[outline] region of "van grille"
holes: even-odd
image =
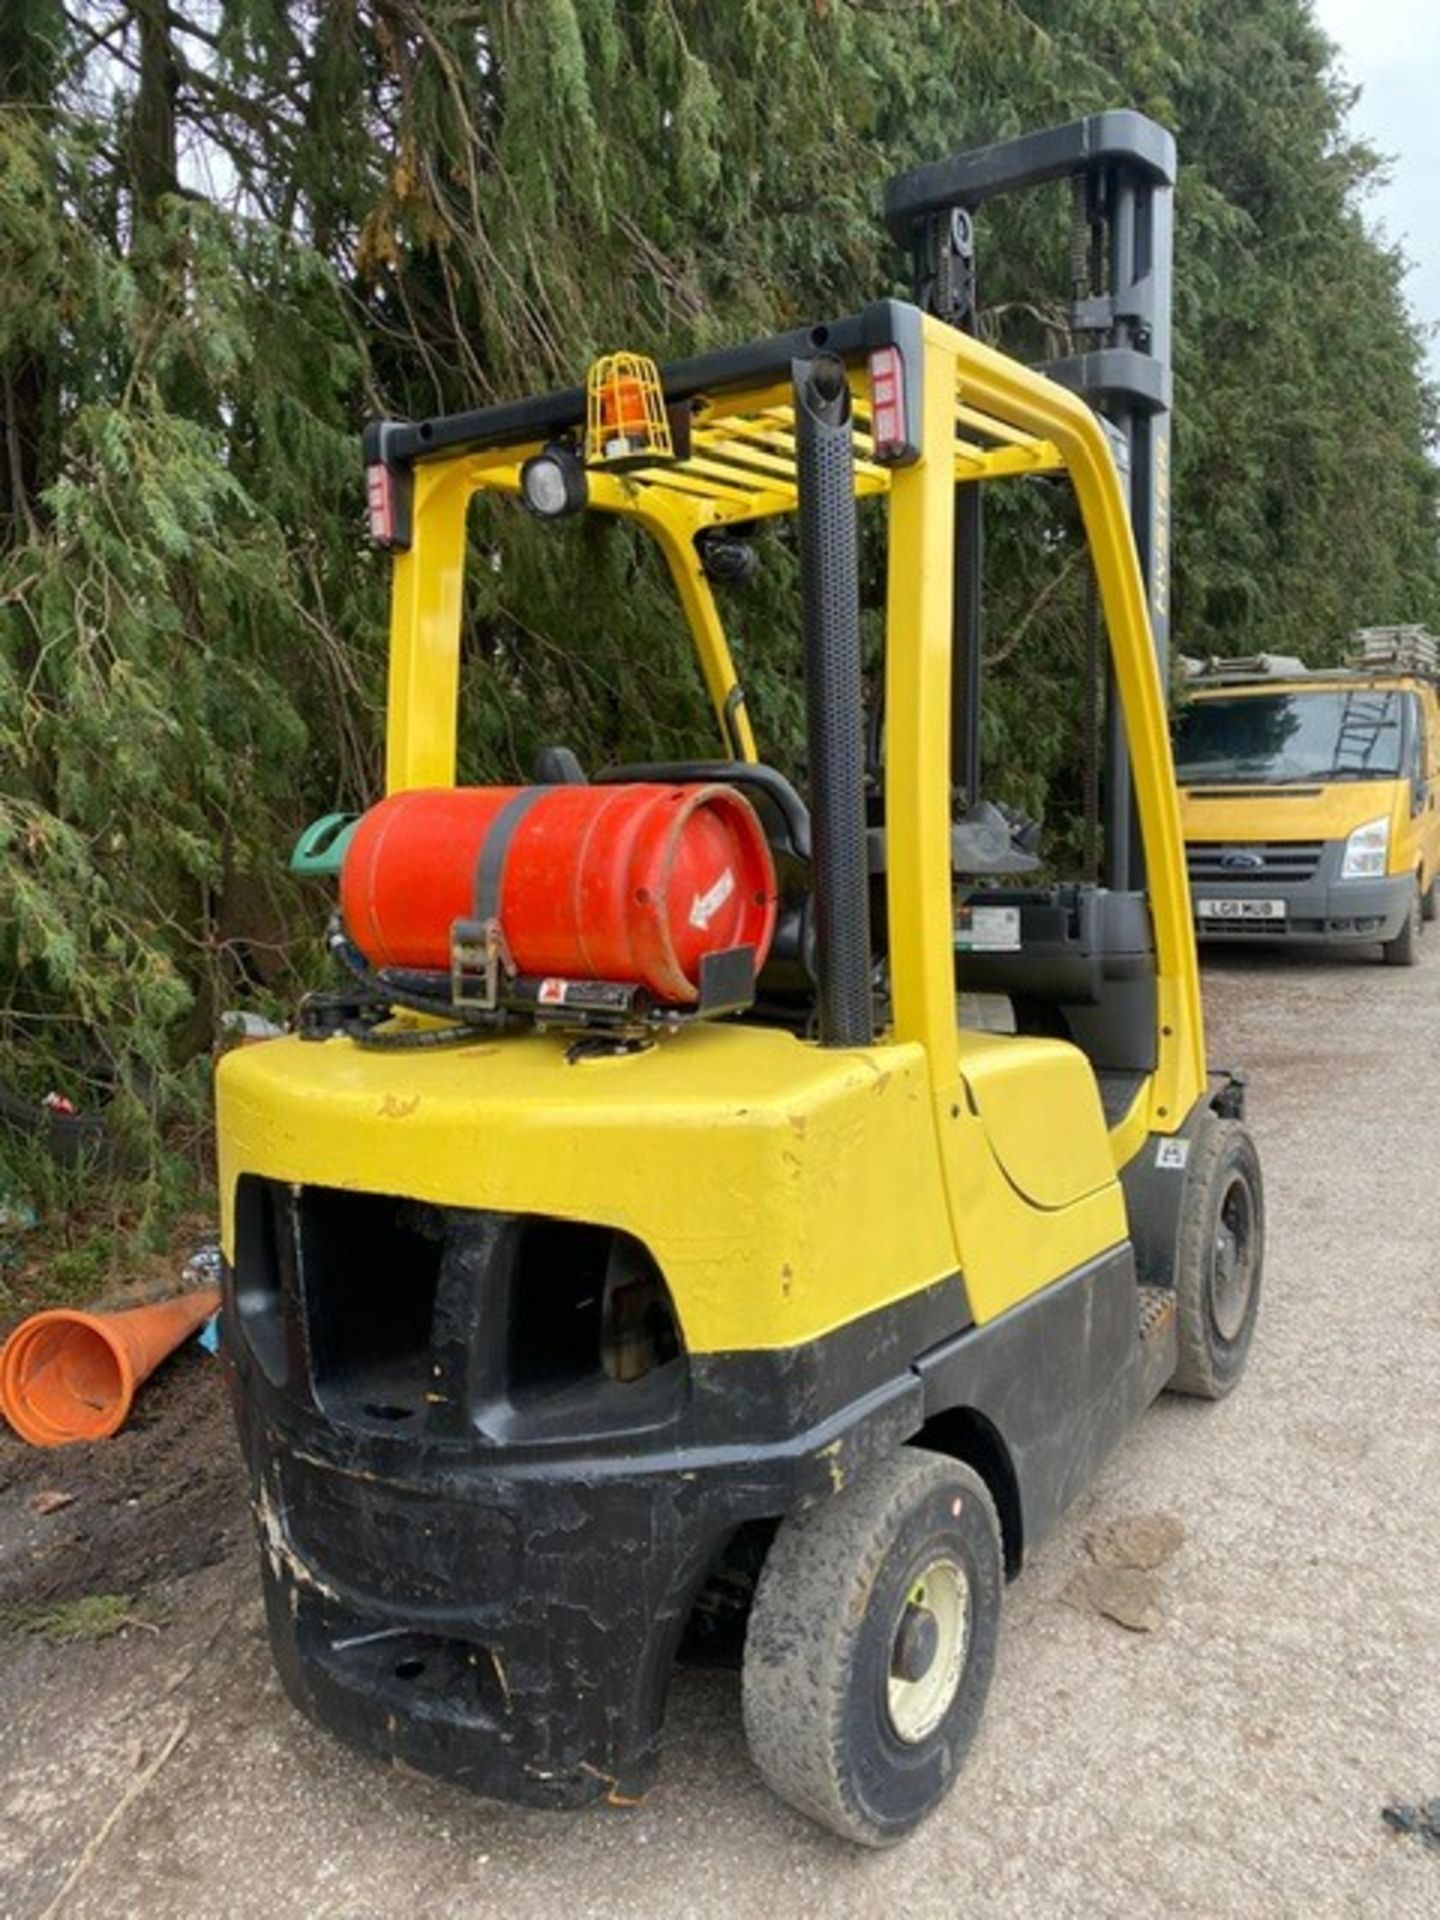
[[[1253,787],[1222,785],[1185,787],[1183,779],[1180,783],[1189,802],[1203,803],[1212,801],[1227,802],[1236,800],[1257,799],[1269,802],[1312,798],[1324,792],[1321,785],[1269,784]]]
[[[1233,884],[1264,881],[1302,882],[1313,877],[1319,865],[1324,842],[1286,842],[1252,843],[1190,841],[1186,847],[1189,880]],[[1256,864],[1233,864],[1236,855],[1252,856]]]

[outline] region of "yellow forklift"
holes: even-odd
[[[331,942],[344,984],[305,1003],[293,1034],[225,1057],[218,1084],[225,1288],[223,1349],[251,1479],[273,1656],[296,1705],[359,1749],[501,1798],[549,1807],[635,1800],[652,1782],[676,1656],[738,1644],[746,1737],[759,1772],[794,1807],[859,1844],[896,1842],[944,1797],[977,1729],[995,1660],[1002,1592],[1134,1419],[1165,1388],[1218,1398],[1242,1372],[1260,1297],[1264,1199],[1238,1078],[1207,1074],[1192,926],[1155,634],[1163,598],[1164,317],[1173,145],[1138,114],[1106,114],[896,181],[888,218],[915,253],[923,295],[665,367],[617,354],[575,389],[367,433],[372,537],[394,553],[386,797],[358,821],[320,823],[296,858],[341,876]],[[455,785],[467,505],[489,491],[563,526],[587,513],[620,517],[658,542],[714,708],[718,755],[591,773],[557,746],[522,788]],[[1027,835],[977,793],[979,496],[1036,477],[1073,491],[1093,567],[1109,662],[1105,883],[1039,882]],[[1067,366],[1038,372],[973,337],[973,212],[1004,187],[1068,178],[1103,277],[1080,313],[1093,338]],[[803,598],[807,792],[761,761],[713,589],[743,570],[742,530],[784,515],[794,520]],[[864,713],[857,520],[868,501],[886,538],[884,686]],[[1148,594],[1121,468],[1144,495]],[[971,993],[1010,1010],[981,1029],[958,1017]]]

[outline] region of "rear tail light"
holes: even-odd
[[[902,353],[897,346],[891,345],[873,350],[868,361],[871,396],[871,429],[875,459],[882,462],[899,460],[911,451],[911,438],[906,417],[905,371]]]
[[[371,542],[378,547],[390,547],[395,543],[397,528],[397,500],[396,477],[392,469],[382,462],[374,462],[367,467],[367,496],[369,535]]]

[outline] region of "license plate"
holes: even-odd
[[[1195,903],[1196,917],[1217,920],[1241,920],[1284,921],[1287,911],[1285,900],[1279,899],[1227,899],[1198,899]]]

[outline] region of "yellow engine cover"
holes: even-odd
[[[966,1033],[960,1036],[961,1085],[937,1097],[918,1043],[829,1051],[773,1028],[694,1025],[638,1053],[567,1061],[568,1035],[510,1035],[454,1049],[381,1053],[339,1037],[316,1043],[287,1038],[232,1052],[219,1065],[218,1108],[224,1250],[232,1256],[235,1181],[243,1174],[467,1207],[548,1215],[623,1229],[648,1247],[665,1274],[691,1352],[795,1346],[936,1283],[955,1278],[957,1325],[967,1304],[976,1321],[986,1321],[1126,1239],[1125,1208],[1093,1079],[1082,1054],[1064,1042]]]
[[[287,1038],[232,1052],[219,1065],[218,1104],[225,1248],[233,1253],[234,1184],[241,1173],[470,1207],[538,1213],[623,1228],[648,1246],[665,1274],[692,1352],[797,1344],[957,1272],[923,1052],[916,1044],[829,1052],[773,1029],[695,1026],[636,1054],[566,1063],[567,1036],[535,1034],[428,1052],[369,1052],[342,1037],[316,1043]]]

